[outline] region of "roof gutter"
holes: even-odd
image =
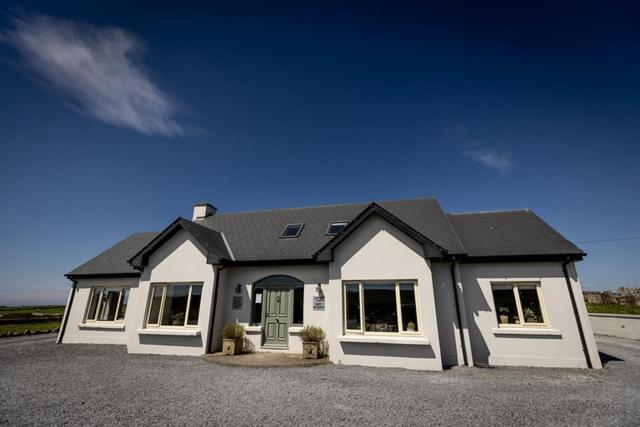
[[[68,299],[62,321],[61,326],[58,337],[55,344],[61,344],[63,339],[67,324],[72,304],[74,299],[75,293],[77,286],[77,281],[70,278],[72,283]]]
[[[582,323],[580,318],[575,296],[573,288],[569,274],[567,269],[567,265],[574,261],[572,260],[568,260],[562,263],[562,267],[573,310],[576,321],[577,326],[587,366],[591,370],[593,367],[587,345]]]

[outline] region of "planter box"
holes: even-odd
[[[303,342],[303,358],[308,359],[317,359],[319,354],[319,343],[315,342]]]
[[[244,340],[242,337],[238,339],[223,339],[223,355],[236,355],[242,353]]]

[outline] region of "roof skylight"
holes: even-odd
[[[284,238],[296,238],[299,236],[304,224],[288,224],[284,229],[279,237]]]
[[[326,235],[331,236],[336,235],[342,231],[347,225],[347,221],[338,221],[334,222],[331,222],[328,227],[326,233]]]

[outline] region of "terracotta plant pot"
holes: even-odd
[[[319,343],[317,342],[303,342],[303,358],[308,359],[317,359],[319,355]]]
[[[236,355],[242,353],[244,338],[239,338],[237,339],[223,339],[223,355]]]
[[[500,323],[503,324],[507,324],[509,319],[508,316],[509,315],[501,315],[499,316],[500,320]]]

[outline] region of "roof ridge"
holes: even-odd
[[[447,215],[462,215],[485,214],[503,213],[514,212],[525,212],[532,213],[532,210],[529,208],[522,208],[518,209],[508,209],[500,210],[480,211],[468,212],[450,213],[445,214]]]
[[[382,200],[365,201],[357,202],[322,205],[317,205],[301,207],[278,208],[272,209],[253,210],[233,212],[218,212],[214,215],[219,216],[231,215],[248,214],[280,211],[291,210],[296,210],[320,208],[341,207],[347,206],[366,205],[373,203],[380,204],[380,203],[399,202],[426,200],[437,200],[437,198],[433,196],[429,197],[420,197],[404,199]]]

